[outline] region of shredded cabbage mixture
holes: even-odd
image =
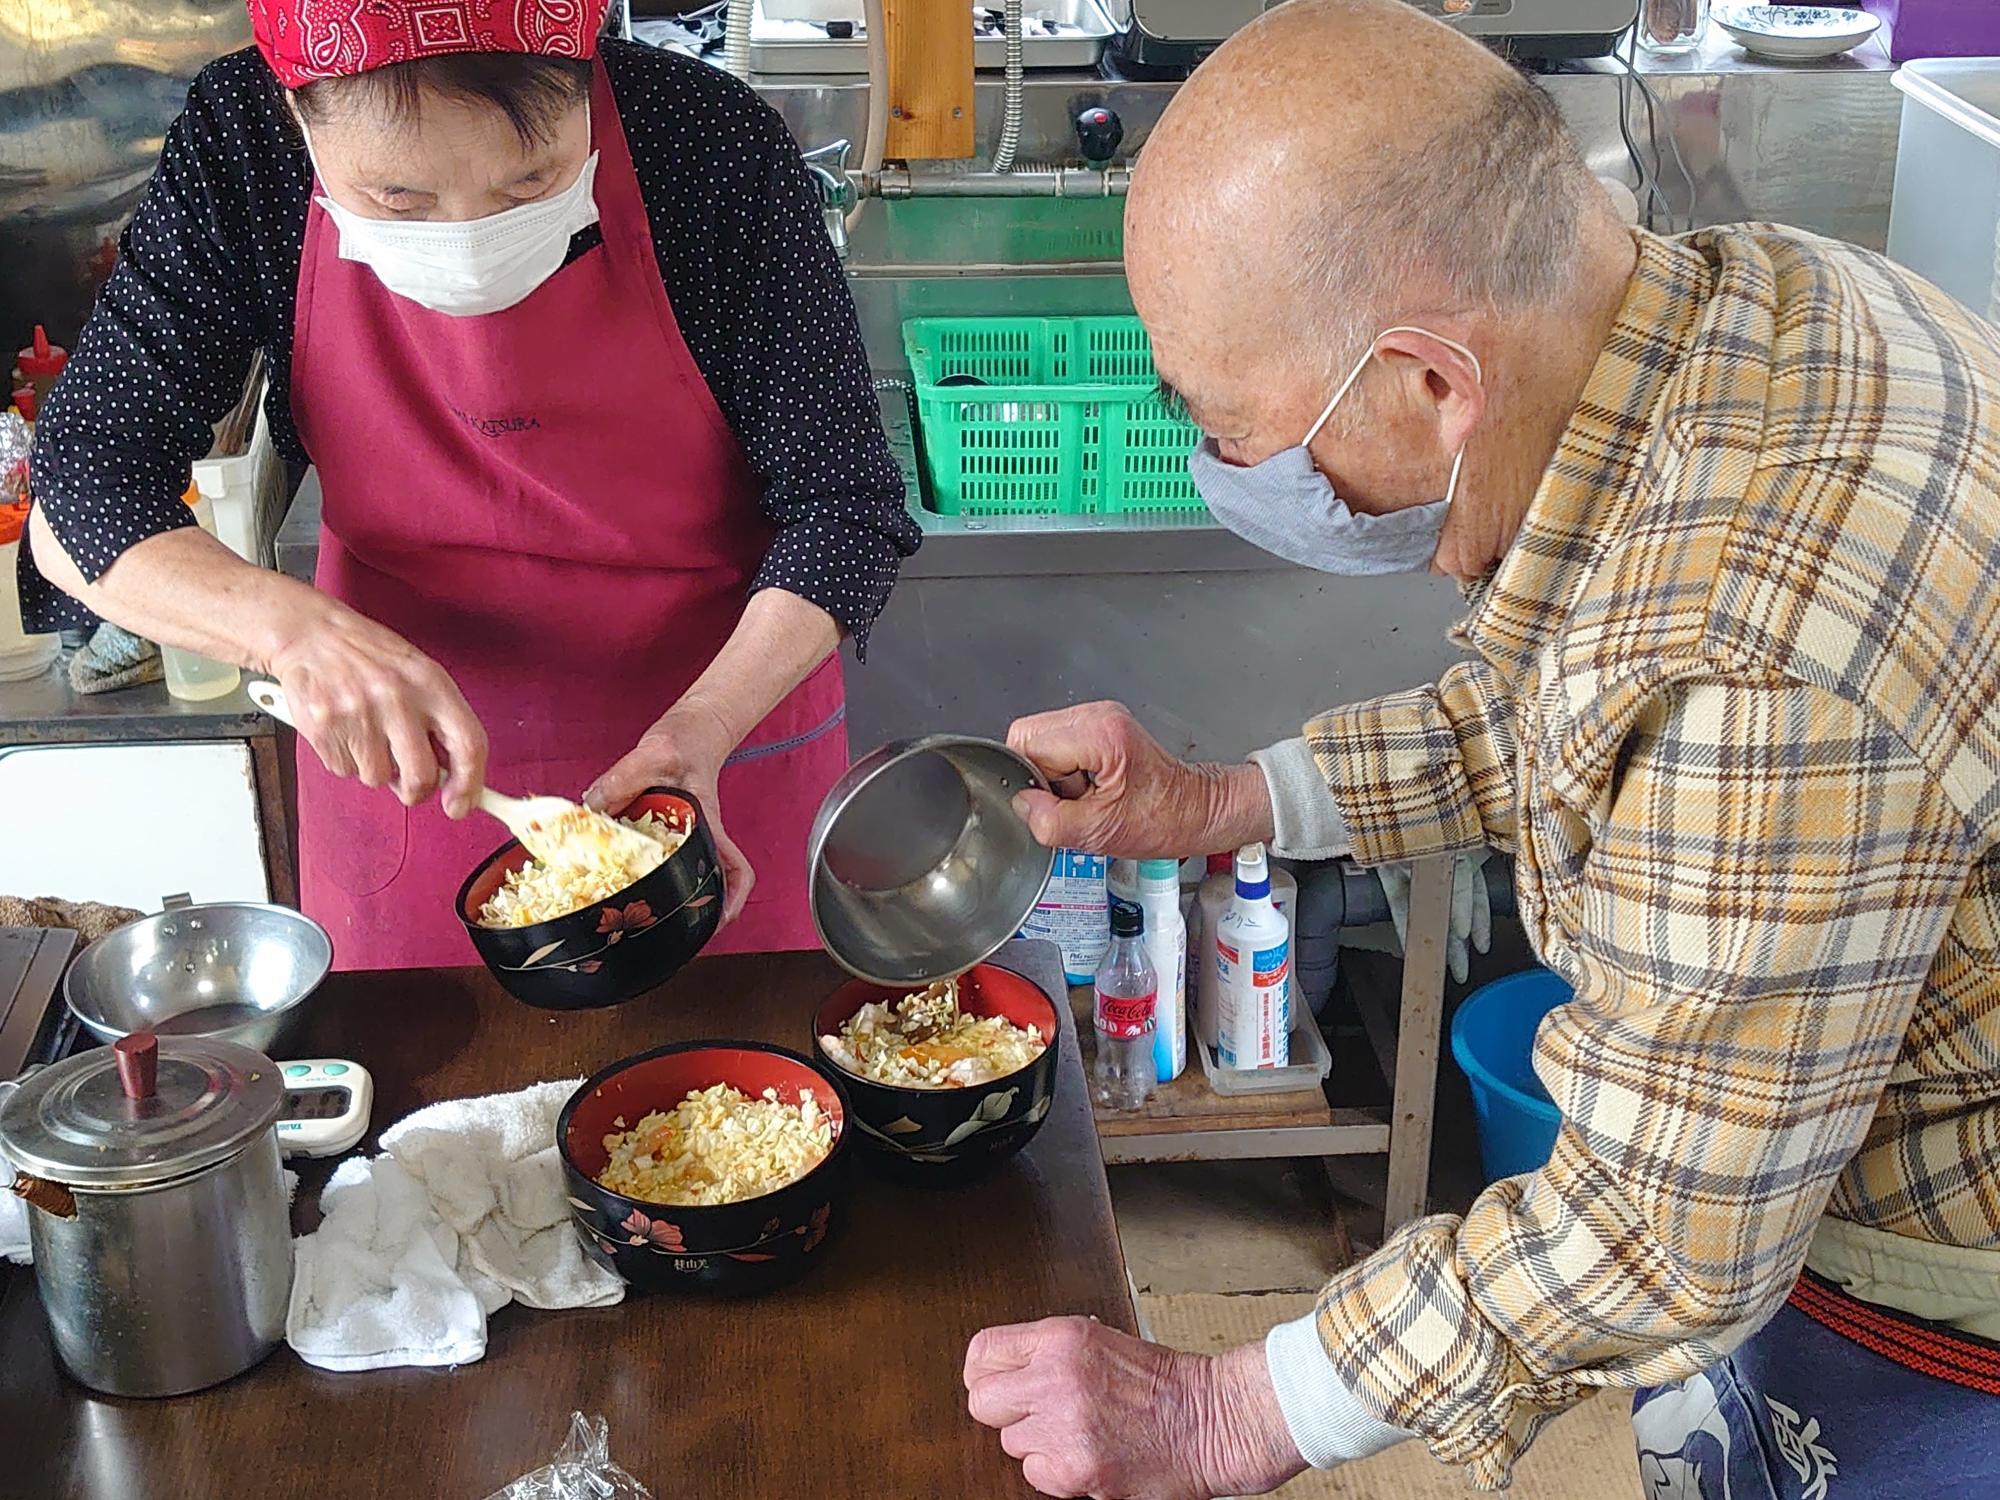
[[[876,1082],[915,1088],[960,1088],[997,1080],[1032,1063],[1046,1049],[1047,1041],[1034,1029],[1021,1027],[1001,1016],[974,1016],[959,1009],[957,979],[939,982],[890,1006],[875,1001],[863,1006],[841,1029],[838,1036],[821,1036],[822,1050],[845,1070]]]
[[[637,859],[625,858],[600,840],[578,846],[583,857],[576,863],[552,863],[532,858],[519,869],[508,873],[498,891],[478,910],[478,925],[489,928],[513,928],[553,920],[610,898],[649,874],[685,842],[688,832],[657,814],[647,810],[635,818],[618,821],[648,836],[654,846]]]
[[[649,1113],[634,1126],[603,1138],[610,1159],[596,1181],[610,1190],[651,1204],[708,1206],[732,1203],[770,1193],[800,1178],[826,1158],[833,1146],[832,1123],[809,1090],[801,1090],[799,1104],[782,1103],[773,1088],[754,1099],[726,1083],[691,1092],[674,1109]]]

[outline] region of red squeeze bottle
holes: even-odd
[[[36,390],[30,385],[24,385],[12,392],[12,403],[24,421],[32,423],[36,420],[39,404]]]
[[[43,401],[69,361],[68,351],[50,341],[44,326],[35,325],[32,343],[18,351],[13,376],[13,387],[32,387],[37,405]]]

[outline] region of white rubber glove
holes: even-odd
[[[1449,970],[1455,982],[1464,983],[1468,975],[1470,953],[1488,953],[1491,940],[1491,905],[1482,869],[1490,851],[1481,850],[1457,856],[1454,862],[1447,953]],[[1407,952],[1407,930],[1411,871],[1408,865],[1384,865],[1377,872],[1387,897],[1398,939]]]

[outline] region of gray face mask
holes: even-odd
[[[1463,446],[1455,457],[1444,499],[1379,515],[1353,512],[1315,465],[1308,448],[1371,361],[1381,338],[1396,332],[1422,333],[1448,346],[1471,362],[1476,378],[1484,378],[1478,358],[1457,342],[1421,329],[1398,325],[1379,333],[1300,443],[1250,467],[1225,463],[1209,438],[1189,456],[1189,471],[1202,498],[1219,523],[1263,549],[1303,567],[1340,575],[1373,575],[1422,571],[1433,557],[1455,492],[1464,456]]]

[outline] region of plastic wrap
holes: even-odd
[[[14,503],[25,504],[28,497],[27,467],[31,435],[29,426],[16,410],[0,410],[0,505]]]
[[[568,1437],[550,1465],[520,1478],[491,1496],[487,1500],[654,1500],[649,1491],[610,1459],[607,1422],[601,1417],[587,1418],[580,1411],[572,1414]]]

